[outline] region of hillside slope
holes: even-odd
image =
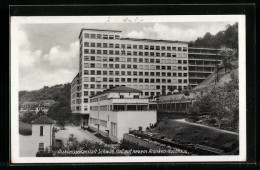
[[[19,94],[19,102],[22,103],[25,101],[30,101],[49,100],[54,100],[58,102],[63,101],[70,103],[70,94],[71,88],[70,83],[66,83],[68,84],[61,85],[57,85],[50,87],[45,86],[44,88],[38,90],[30,91],[20,91]]]

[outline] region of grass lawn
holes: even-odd
[[[159,137],[164,136],[168,138],[170,138],[181,143],[190,144],[198,144],[207,146],[220,149],[224,151],[225,152],[229,152],[233,150],[237,147],[238,147],[238,142],[239,136],[235,134],[233,134],[227,133],[201,126],[198,126],[177,121],[173,120],[168,120],[158,124],[158,126],[150,132],[156,133],[155,137]]]

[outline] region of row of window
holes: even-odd
[[[133,58],[117,57],[95,56],[84,56],[84,61],[101,61],[118,62],[128,62],[149,63],[160,63],[164,64],[168,63],[168,64],[172,63],[177,64],[187,64],[187,60],[183,60],[169,59],[165,59],[143,58]]]
[[[114,78],[112,77],[108,78],[104,77],[102,82],[120,82],[137,83],[171,83],[175,84],[180,83],[187,83],[187,79],[156,79],[152,79],[144,78],[146,79],[140,78]],[[99,89],[101,88],[101,84],[96,84],[98,85],[92,84],[89,87],[88,84],[84,84],[84,88],[86,89],[90,88],[95,89],[95,88]],[[98,81],[95,77],[87,78],[89,77],[85,78],[84,77],[84,82],[96,82],[96,79],[99,83],[100,82],[102,81]],[[103,85],[103,88],[107,88],[107,85]]]
[[[105,34],[96,34],[84,33],[84,38],[100,39],[120,39],[120,36],[118,35],[113,35],[109,34],[111,35]]]
[[[160,93],[159,91],[155,92],[150,92],[144,91],[142,94],[142,95],[147,96],[154,96],[155,93],[158,96],[162,94],[161,89],[165,88],[170,89],[170,88],[182,90],[183,89],[187,89],[187,86],[155,86],[155,88],[151,89],[149,89],[149,84],[148,86],[147,84],[148,87],[143,89],[145,90],[160,90]],[[84,96],[92,96],[98,93],[100,91],[84,91]],[[84,103],[85,103],[89,102],[88,98],[84,98]],[[113,85],[110,86],[113,87]],[[137,87],[136,89],[138,89]],[[141,89],[140,87],[139,89]]]
[[[104,43],[100,43],[88,42],[84,42],[84,47],[90,47],[107,48],[114,48],[131,49],[148,50],[152,50],[175,51],[182,51],[187,52],[187,47],[163,46],[145,45],[138,45],[126,44],[122,44]]]
[[[182,57],[187,58],[187,53],[167,53],[161,52],[163,53],[157,52],[148,52],[138,51],[140,52],[134,51],[130,51],[120,50],[122,51],[116,50],[102,50],[88,49],[84,49],[84,54],[97,54],[114,55],[125,55],[144,56],[148,56],[165,57]]]
[[[84,63],[84,68],[117,68],[126,69],[124,68],[130,69],[134,69],[155,70],[187,70],[187,66],[174,66],[168,65],[170,66],[160,65],[139,65],[125,64],[121,64],[121,67],[120,64],[109,64],[93,63]]]
[[[97,70],[84,70],[84,75],[124,75],[122,76],[126,75],[131,76],[131,75],[136,76],[160,76],[177,77],[175,76],[182,77],[187,77],[188,73],[184,73],[168,72],[146,72],[138,71],[140,72],[134,71],[116,71],[110,70],[112,71],[103,70],[105,71]],[[86,76],[85,78],[87,78]]]

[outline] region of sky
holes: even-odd
[[[191,41],[203,36],[204,36],[207,31],[214,35],[218,32],[225,29],[228,24],[232,25],[235,22],[173,22],[169,23],[165,22],[161,23],[157,22],[155,23],[81,23],[72,23],[64,24],[62,23],[34,24],[27,23],[18,25],[15,40],[18,45],[19,63],[19,90],[26,90],[28,91],[40,89],[44,86],[52,86],[58,84],[62,84],[71,82],[77,73],[79,68],[79,43],[78,38],[81,28],[105,29],[122,30],[122,37],[158,39],[185,41]]]

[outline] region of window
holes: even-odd
[[[174,53],[173,52],[172,57],[176,57],[176,53]]]
[[[91,34],[91,38],[96,38],[96,34]]]
[[[175,51],[176,51],[176,47],[172,47],[172,50]]]
[[[109,35],[109,39],[114,39],[114,35]]]
[[[39,143],[39,152],[44,152],[44,143]]]
[[[127,75],[131,75],[131,71],[127,71]]]
[[[182,51],[182,47],[178,47],[178,51]]]
[[[89,49],[84,49],[84,53],[88,54],[89,53]]]
[[[126,47],[125,44],[121,44],[121,48],[125,48]]]
[[[107,82],[107,78],[105,76],[103,79],[103,82]]]
[[[143,72],[139,72],[139,75],[142,76],[143,74]]]
[[[148,83],[149,83],[149,79],[145,79],[145,82]]]
[[[114,44],[110,43],[109,44],[109,48],[114,48]]]
[[[167,70],[171,70],[171,66],[167,66]]]
[[[127,64],[127,68],[131,68],[131,65],[129,64]]]
[[[178,83],[182,83],[182,79],[178,79]]]
[[[115,48],[119,48],[119,44],[115,44]]]
[[[113,82],[114,81],[113,78],[109,78],[109,82]]]
[[[187,51],[187,47],[183,47],[183,51],[187,52],[185,51]]]
[[[91,75],[95,75],[95,70],[91,70]]]
[[[187,67],[183,67],[183,70],[187,70]]]
[[[149,48],[148,44],[147,46],[146,44],[144,48],[146,49],[144,50],[146,50],[150,49]]]
[[[109,61],[114,61],[114,58],[113,57],[109,57]]]
[[[103,39],[108,39],[108,35],[103,35]]]
[[[137,69],[137,65],[133,65],[133,68],[136,69]]]
[[[150,72],[150,75],[153,76],[155,75],[155,72]]]
[[[133,62],[137,62],[137,58],[133,58]]]
[[[91,63],[90,67],[93,68],[95,68],[95,63]]]
[[[137,71],[133,71],[133,75],[137,75]]]
[[[125,68],[125,64],[121,64],[121,68]]]
[[[40,126],[40,136],[43,136],[43,126]]]
[[[121,78],[121,82],[125,82],[125,78]]]
[[[97,75],[101,75],[101,70],[97,70]]]
[[[178,73],[178,76],[181,77],[182,77],[182,73]]]
[[[137,45],[133,45],[133,49],[137,49]]]
[[[139,62],[143,62],[143,58],[139,58]]]
[[[101,34],[97,34],[97,39],[101,39],[102,37],[102,35]]]
[[[113,75],[114,73],[114,71],[109,71],[109,75]]]
[[[86,33],[84,34],[84,38],[89,38],[90,36],[90,34]]]
[[[142,83],[143,81],[143,79],[141,78],[139,78],[139,82]]]
[[[127,49],[131,49],[131,44],[127,44]]]
[[[119,64],[115,64],[115,68],[119,68]]]
[[[95,61],[95,56],[91,56],[91,61]]]
[[[121,75],[125,75],[125,71],[121,71]]]
[[[127,62],[131,62],[131,58],[127,58]]]
[[[143,49],[143,45],[139,45],[139,49]]]
[[[145,96],[149,96],[149,92],[145,92]]]
[[[95,43],[91,43],[91,47],[95,47]]]
[[[159,83],[160,83],[160,79],[156,79],[156,82]]]
[[[84,47],[89,47],[89,42],[84,42]]]
[[[163,46],[162,45],[161,50],[165,50],[165,46]]]
[[[107,68],[108,66],[108,64],[103,64],[103,68]]]
[[[84,75],[89,75],[89,70],[84,70]]]
[[[166,73],[164,72],[162,72],[162,76],[166,76]]]
[[[160,76],[160,72],[156,72],[156,76]]]
[[[115,35],[115,39],[119,39],[121,37],[119,35]]]
[[[149,76],[149,72],[145,72],[145,76]]]
[[[160,63],[160,59],[156,59],[156,63]]]
[[[139,52],[139,56],[142,56],[143,54],[143,52]]]
[[[187,60],[183,60],[183,64],[187,64]]]
[[[160,50],[160,46],[156,46],[156,50]]]
[[[178,64],[182,64],[182,60],[178,60]]]
[[[169,46],[167,46],[167,50],[170,51],[171,49],[171,47]]]
[[[154,46],[150,46],[150,50],[154,50]]]
[[[88,98],[84,98],[84,103],[88,103]]]
[[[91,77],[91,82],[95,82],[95,77]]]
[[[131,78],[127,78],[127,82],[131,82]]]

